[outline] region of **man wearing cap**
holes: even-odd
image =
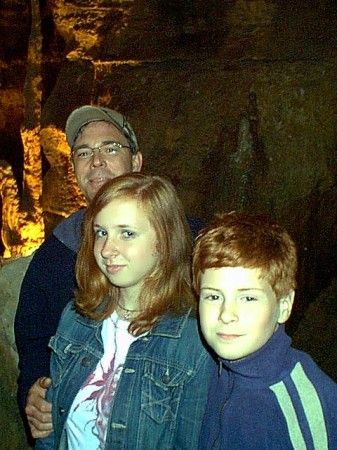
[[[66,304],[72,299],[75,286],[75,261],[80,242],[82,220],[86,209],[81,209],[60,223],[35,253],[23,280],[15,321],[15,336],[19,358],[18,403],[24,419],[26,413],[33,438],[46,438],[52,429],[51,416],[51,404],[45,401],[46,388],[50,386],[49,371],[50,354],[48,348],[49,338],[55,334],[61,314]],[[65,129],[66,137],[71,150],[74,169],[78,184],[89,204],[99,188],[108,180],[125,173],[141,171],[142,157],[135,134],[124,116],[111,109],[86,105],[74,110],[68,118]],[[204,224],[197,218],[187,217],[193,236],[197,235]]]
[[[33,437],[45,437],[51,431],[51,405],[44,400],[46,389],[50,384],[50,380],[44,377],[49,376],[49,358],[48,343],[51,336],[55,334],[61,313],[66,304],[72,299],[75,286],[74,266],[80,241],[81,227],[85,209],[82,209],[61,222],[35,253],[24,277],[15,319],[15,336],[19,358],[18,401],[22,413],[26,411]],[[65,130],[67,140],[71,149],[73,164],[78,184],[88,203],[92,200],[99,188],[108,180],[125,173],[140,171],[142,164],[142,155],[139,150],[136,137],[130,125],[122,115],[110,109],[86,105],[72,112],[67,121]]]

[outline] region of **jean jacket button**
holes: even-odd
[[[81,362],[81,365],[85,367],[88,367],[90,363],[91,359],[88,357],[84,357]]]
[[[169,375],[168,374],[164,374],[162,377],[162,381],[164,384],[168,384],[170,379]]]

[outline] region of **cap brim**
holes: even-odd
[[[106,121],[111,123],[117,127],[123,134],[125,134],[123,130],[123,116],[117,112],[110,109],[108,115],[103,109],[88,105],[86,105],[73,111],[68,118],[65,129],[66,136],[69,146],[72,148],[81,128],[91,122],[96,121]]]

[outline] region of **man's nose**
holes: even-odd
[[[93,148],[92,151],[93,153],[91,157],[91,166],[93,167],[97,167],[106,165],[106,160],[101,152],[99,148]]]

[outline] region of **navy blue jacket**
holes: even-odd
[[[18,398],[19,407],[23,413],[26,402],[28,390],[39,377],[49,376],[50,352],[48,345],[49,339],[55,334],[62,311],[68,302],[73,298],[76,285],[75,274],[75,265],[77,252],[80,244],[81,226],[86,209],[82,209],[61,222],[35,253],[24,277],[21,288],[19,301],[15,319],[15,336],[19,359]],[[204,225],[198,218],[187,218],[194,237]]]
[[[261,349],[248,357],[235,361],[222,360],[213,375],[199,445],[200,450],[212,449],[217,450],[328,450],[337,449],[337,384],[321,371],[309,355],[291,347],[291,339],[286,335],[283,324]]]

